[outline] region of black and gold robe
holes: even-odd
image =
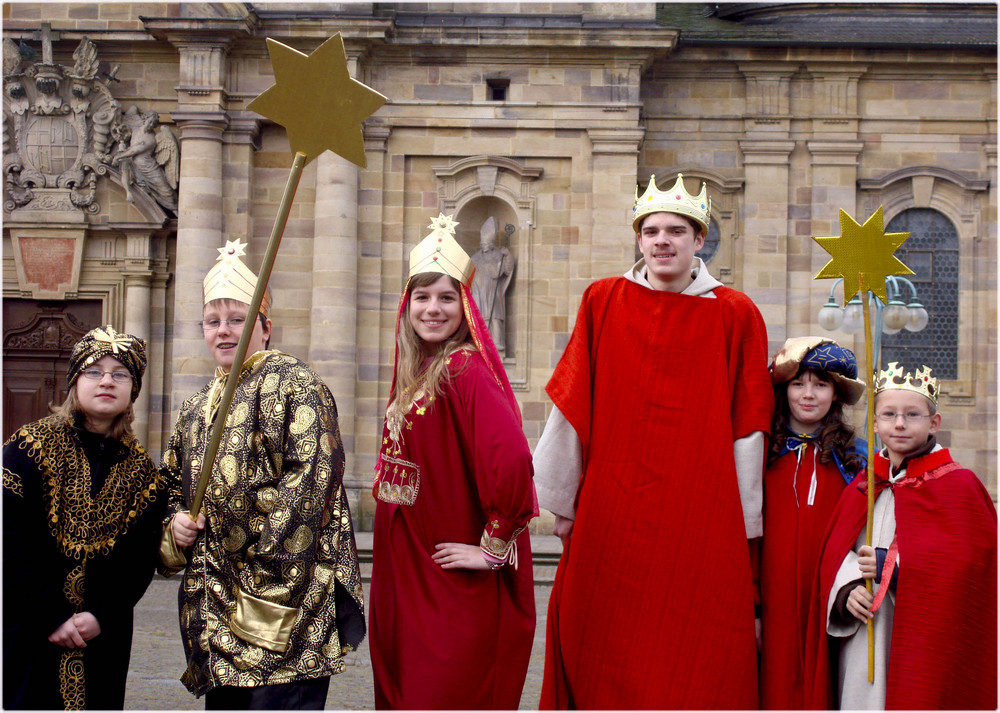
[[[53,415],[22,427],[3,446],[3,627],[4,707],[40,709],[123,709],[133,625],[133,609],[145,591],[155,571],[164,507],[163,478],[135,438],[128,434],[120,441],[87,432],[80,424],[70,425]],[[48,642],[48,636],[76,612],[92,612],[102,630],[81,649],[68,649]]]
[[[166,575],[186,566],[180,588],[180,626],[188,664],[181,680],[197,697],[222,685],[245,687],[287,683],[343,672],[343,654],[359,645],[365,633],[362,587],[351,516],[342,483],[344,458],[334,398],[319,377],[300,360],[275,350],[252,354],[243,366],[202,507],[207,523],[193,545],[182,553],[173,541],[168,519],[175,513],[183,518],[193,496],[225,378],[223,373],[183,404],[162,465],[168,481],[168,513],[161,552]]]

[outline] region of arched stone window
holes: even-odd
[[[884,335],[882,341],[882,364],[897,361],[910,369],[923,365],[932,366],[938,379],[958,379],[957,353],[958,349],[959,300],[958,268],[959,264],[959,242],[957,229],[945,215],[931,208],[911,208],[895,216],[886,227],[886,233],[909,232],[910,236],[895,255],[917,274],[907,277],[915,286],[920,301],[928,312],[930,318],[927,327],[918,333],[904,330],[894,335]],[[904,301],[909,301],[908,289],[904,287],[901,296]]]
[[[720,231],[716,220],[712,219],[709,225],[709,229],[702,247],[696,254],[699,257],[708,265],[711,263],[712,259],[716,254],[718,250],[720,241]]]

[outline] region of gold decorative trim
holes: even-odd
[[[23,483],[20,475],[4,467],[3,470],[3,488],[17,496],[23,498],[24,496],[23,487]]]
[[[420,487],[420,467],[414,463],[390,456],[383,452],[379,463],[377,467],[373,492],[377,499],[387,503],[411,506],[415,503]]]
[[[63,652],[60,658],[58,672],[60,686],[59,688],[65,710],[86,710],[86,693],[83,654],[80,649],[72,649]]]
[[[45,490],[43,496],[48,508],[49,529],[65,556],[81,559],[110,552],[118,540],[156,498],[165,477],[153,465],[145,451],[131,433],[121,439],[121,445],[127,452],[126,458],[112,468],[96,498],[91,495],[90,464],[72,429],[57,416],[50,416],[22,427],[17,433],[18,445],[35,464],[42,476]]]

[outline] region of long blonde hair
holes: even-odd
[[[50,404],[49,409],[61,422],[68,426],[75,426],[78,413],[85,419],[85,415],[77,395],[77,387],[74,383],[70,388],[63,403],[58,406]],[[110,426],[106,437],[121,441],[126,434],[132,434],[132,423],[134,419],[134,406],[130,402],[126,410],[116,416]]]
[[[464,308],[462,321],[455,333],[441,343],[431,362],[424,368],[425,355],[423,349],[423,341],[415,331],[409,320],[410,300],[414,289],[429,286],[443,276],[440,272],[424,272],[413,276],[409,281],[406,304],[399,318],[399,330],[397,338],[397,354],[394,386],[389,400],[390,404],[387,413],[402,416],[409,411],[417,397],[437,397],[450,378],[447,366],[448,359],[457,351],[463,348],[474,348]],[[462,287],[458,281],[448,276],[453,286],[462,300]],[[428,407],[433,409],[433,400],[429,399]]]

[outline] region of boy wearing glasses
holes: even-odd
[[[183,404],[161,466],[167,477],[168,511],[161,548],[162,572],[168,576],[187,566],[179,594],[181,632],[188,664],[181,680],[195,696],[206,695],[206,709],[323,709],[331,675],[344,671],[344,654],[358,646],[365,634],[361,579],[349,506],[342,484],[344,457],[333,396],[318,376],[298,358],[267,348],[271,332],[269,296],[263,300],[259,315],[247,315],[257,278],[239,259],[246,245],[231,240],[204,281],[203,334],[217,367],[215,378]],[[188,515],[225,382],[234,376],[239,379],[200,514],[194,520]],[[255,320],[245,362],[233,372],[235,352],[247,318]]]
[[[864,471],[845,489],[833,515],[820,565],[818,595],[814,599],[814,629],[806,664],[814,670],[812,704],[819,708],[864,709],[995,709],[997,705],[997,516],[991,497],[973,472],[958,465],[935,439],[942,419],[937,411],[938,383],[927,366],[909,374],[894,361],[880,374],[875,391],[875,429],[885,446],[875,457],[875,502],[871,546],[866,546],[867,482]],[[874,683],[868,683],[867,621],[874,622]],[[865,580],[872,580],[872,593],[866,590]]]

